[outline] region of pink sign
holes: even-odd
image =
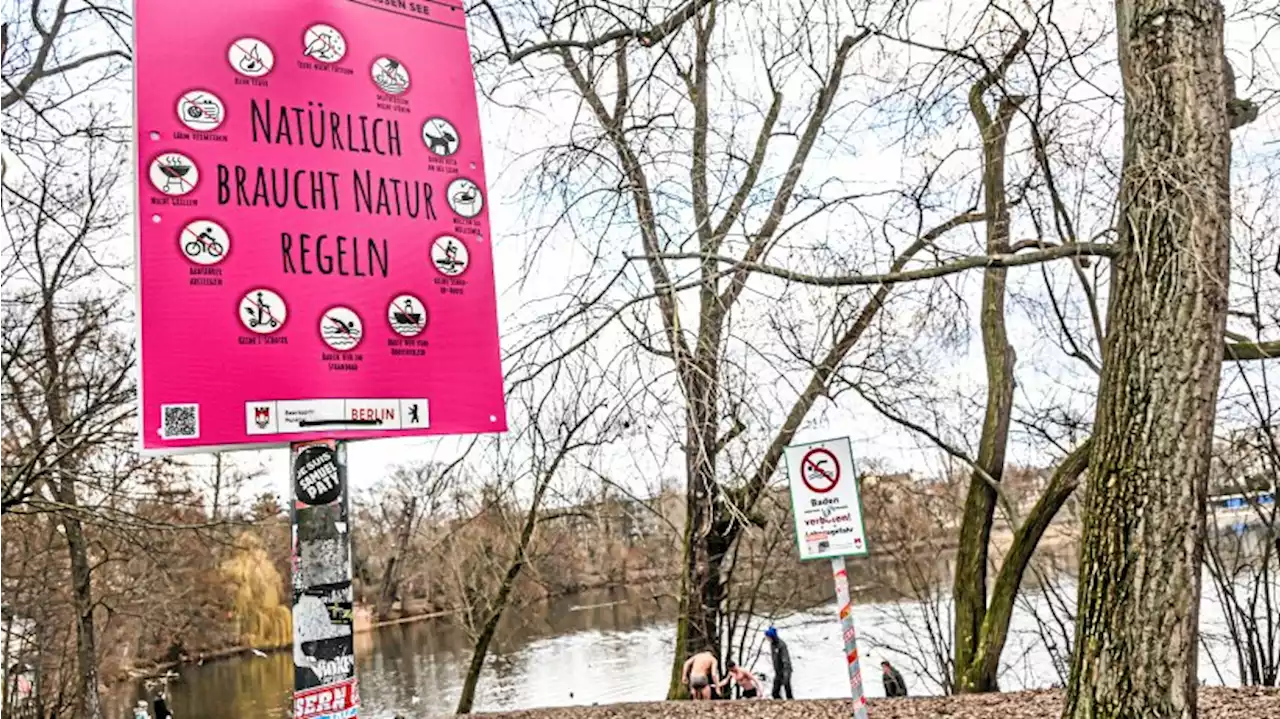
[[[491,432],[506,430],[482,145],[464,13],[457,0],[136,0],[136,98],[143,449],[170,452],[318,439]]]

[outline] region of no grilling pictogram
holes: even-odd
[[[801,462],[801,477],[803,482],[811,491],[821,494],[829,492],[837,486],[840,476],[840,466],[838,460],[832,452],[824,448],[817,448],[806,453]]]

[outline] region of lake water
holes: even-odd
[[[644,595],[618,590],[556,600],[515,613],[489,654],[474,710],[478,711],[663,699],[670,669],[674,631],[673,610]],[[386,626],[357,636],[357,656],[363,719],[390,719],[399,713],[410,719],[449,715],[456,704],[469,657],[470,643],[445,619]],[[262,657],[251,656],[181,668],[168,690],[175,719],[242,719],[246,717],[288,717],[292,683],[291,654],[284,652]],[[904,673],[911,694],[940,693],[940,688],[909,655],[927,655],[929,618],[940,615],[944,632],[951,633],[946,604],[934,611],[918,603],[860,602],[856,605],[854,616],[863,657],[864,680],[870,696],[883,696],[878,662],[887,657]],[[834,600],[830,605],[795,614],[777,621],[780,633],[788,642],[795,667],[793,686],[797,698],[832,698],[848,696],[849,688]],[[1052,653],[1040,639],[1033,611],[1047,615],[1043,596],[1031,593],[1015,615],[1005,653],[1001,687],[1007,690],[1050,686],[1061,681]],[[1201,678],[1211,684],[1237,682],[1233,662],[1225,647],[1210,641],[1211,652],[1201,651]],[[1201,628],[1212,634],[1221,633],[1222,615],[1207,584]],[[772,674],[767,651],[751,667],[753,671]],[[120,697],[117,716],[129,717],[127,697]],[[1075,587],[1066,583],[1059,588],[1068,599],[1074,601]]]

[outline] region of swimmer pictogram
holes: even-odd
[[[260,77],[269,73],[274,65],[274,55],[269,45],[263,41],[252,37],[243,37],[233,42],[228,51],[228,60],[232,68],[237,72],[248,77]]]
[[[273,291],[263,288],[258,288],[247,293],[241,298],[239,314],[242,324],[248,329],[259,334],[270,334],[279,330],[284,324],[287,318],[287,307],[282,297]]]
[[[456,237],[444,235],[434,241],[431,251],[431,259],[434,266],[443,274],[449,276],[457,276],[463,274],[469,265],[469,255],[466,245]]]
[[[344,351],[352,349],[360,343],[363,335],[363,326],[360,318],[352,309],[342,306],[335,306],[325,311],[322,315],[319,329],[322,340],[330,347],[336,350]]]

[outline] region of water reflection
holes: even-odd
[[[508,613],[490,652],[475,704],[477,710],[619,701],[625,698],[660,698],[665,689],[670,659],[674,605],[642,593],[612,590],[559,599]],[[456,704],[470,656],[471,641],[464,632],[445,619],[386,626],[355,637],[364,717],[390,717],[400,712],[417,717],[448,715]],[[179,669],[179,678],[170,684],[170,709],[181,719],[227,719],[247,717],[287,717],[292,684],[292,660],[287,652],[262,657],[248,656]],[[115,716],[132,717],[129,707],[134,697],[119,696]]]
[[[644,594],[618,590],[553,601],[510,614],[490,654],[475,702],[476,711],[653,700],[664,697],[671,666],[674,606]],[[390,625],[357,637],[357,654],[364,719],[390,719],[399,713],[415,719],[449,715],[456,704],[469,658],[470,642],[464,633],[445,620]],[[183,668],[170,689],[172,710],[179,719],[233,719],[287,716],[293,676],[290,654],[281,652],[264,658],[251,656]],[[864,659],[864,680],[869,696],[882,696],[878,661],[889,658],[903,672],[912,694],[939,693],[940,687],[900,654],[924,626],[926,608],[917,603],[876,602],[865,596],[855,604],[854,615]],[[777,622],[789,644],[795,667],[793,685],[798,698],[846,697],[849,690],[834,602]],[[1044,597],[1031,589],[1013,616],[1001,685],[1006,690],[1050,686],[1059,680],[1058,671],[1036,628],[1033,610]],[[1200,654],[1200,678],[1216,684],[1215,660],[1225,671],[1224,682],[1236,683],[1226,648],[1211,646]],[[1225,631],[1221,607],[1207,595],[1201,609],[1201,626],[1206,635]],[[767,651],[749,668],[766,674],[771,672]],[[1065,580],[1058,590],[1074,600],[1075,586]],[[131,717],[123,700],[114,716]],[[939,608],[945,617],[951,608],[945,600]]]

